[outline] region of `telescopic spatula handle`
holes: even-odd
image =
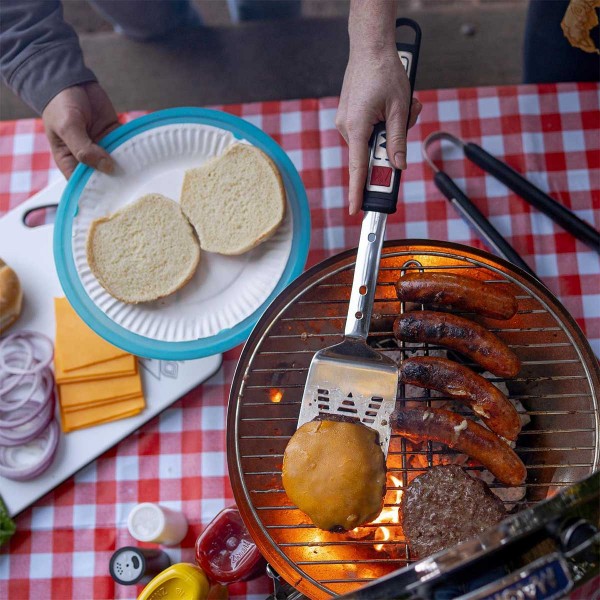
[[[386,132],[385,122],[380,122],[374,128],[369,144],[369,164],[366,184],[363,195],[362,210],[391,214],[396,212],[396,206],[400,181],[401,171],[394,168],[387,155]],[[419,25],[410,19],[402,18],[396,21],[397,34],[403,34],[405,29],[413,30],[415,40],[411,43],[399,42],[396,45],[399,57],[407,73],[410,82],[411,98],[414,90],[421,37],[421,31]]]

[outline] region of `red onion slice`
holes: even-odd
[[[54,415],[55,409],[55,403],[52,401],[47,404],[44,409],[35,417],[24,424],[10,429],[4,429],[0,430],[0,446],[12,446],[24,444],[32,440],[40,434],[47,426]],[[35,403],[31,400],[23,406],[13,412],[18,417],[24,415],[29,415]]]
[[[16,338],[10,340],[6,337],[0,344],[0,368],[3,372],[16,375],[21,375],[30,373],[35,363],[33,346],[28,340]],[[23,363],[19,365],[10,364],[6,361],[17,356],[23,356]]]
[[[36,370],[40,370],[50,365],[51,362],[54,356],[54,343],[49,337],[41,333],[28,331],[29,332],[21,332],[29,335],[34,348],[34,358],[38,361],[38,365],[36,366]],[[38,356],[37,350],[40,350],[40,356]]]
[[[49,365],[53,357],[54,349],[52,340],[43,334],[31,331],[24,330],[7,335],[0,343],[0,369],[5,370],[10,373],[19,374],[37,372],[43,369]],[[20,343],[22,347],[28,346],[33,357],[32,364],[21,368],[12,366],[6,364],[5,357],[7,352],[14,343]]]
[[[21,407],[31,399],[42,384],[42,375],[39,373],[31,373],[24,375],[12,375],[19,380],[15,385],[11,385],[9,390],[5,393],[0,395],[0,413],[5,412],[11,412]],[[26,386],[29,379],[30,381],[29,386],[23,391],[19,391],[19,386]],[[16,398],[13,396],[21,396]]]
[[[33,440],[20,446],[0,447],[0,475],[7,478],[18,481],[24,481],[32,479],[47,470],[53,460],[58,446],[59,436],[59,426],[56,420],[52,420],[42,434]]]
[[[4,395],[13,389],[21,380],[26,374],[17,375],[3,371],[0,371],[0,401]],[[5,383],[8,381],[10,383]]]
[[[0,418],[0,432],[6,429],[12,429],[17,426],[23,425],[37,416],[51,400],[54,396],[54,379],[51,371],[47,368],[41,372],[41,383],[28,399],[33,400],[36,405],[29,413],[28,415],[15,419]],[[3,404],[0,408],[0,415],[8,412],[9,416],[11,411],[6,411]],[[34,397],[39,390],[41,398],[37,399]]]

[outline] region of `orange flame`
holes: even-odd
[[[384,507],[381,514],[372,522],[378,524],[396,524],[400,522],[399,513],[399,508],[402,496],[402,489],[393,490],[390,500],[394,506],[390,506]],[[391,537],[391,533],[389,527],[379,526],[375,532],[375,540],[380,541],[388,541]],[[401,488],[403,483],[396,476],[390,475],[388,476],[394,487]],[[374,547],[376,551],[382,551],[385,544],[376,544]]]
[[[283,393],[279,390],[275,389],[271,389],[269,393],[270,395],[270,401],[274,403],[278,403],[282,401]]]

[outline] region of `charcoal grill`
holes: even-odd
[[[388,481],[383,518],[345,535],[318,530],[287,498],[280,480],[283,452],[295,429],[308,367],[315,352],[342,339],[356,252],[351,250],[324,261],[298,278],[272,303],[255,328],[240,357],[229,400],[227,445],[230,476],[237,505],[251,534],[265,558],[286,581],[308,597],[325,598],[350,592],[415,561],[397,518],[401,490],[429,466],[459,459],[450,449],[432,443],[414,445],[393,432],[387,461]],[[522,498],[504,494],[507,509],[517,504],[519,509],[529,508],[598,469],[600,455],[598,438],[600,370],[588,342],[571,316],[543,285],[526,273],[485,252],[452,243],[408,240],[384,244],[369,343],[395,357],[434,352],[435,346],[395,344],[392,332],[393,317],[407,308],[397,300],[393,284],[408,269],[447,271],[481,279],[492,292],[499,287],[512,291],[519,300],[519,311],[510,321],[498,321],[467,314],[496,333],[516,352],[523,364],[517,379],[489,378],[506,386],[510,397],[520,402],[529,421],[518,438],[516,450],[528,469]],[[425,408],[438,399],[399,385],[398,404],[418,402]],[[478,464],[465,463],[467,470],[484,471]],[[491,488],[503,488],[497,482]]]

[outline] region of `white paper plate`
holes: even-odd
[[[156,358],[195,358],[228,349],[246,338],[251,328],[275,295],[301,271],[306,259],[310,229],[306,196],[298,175],[285,153],[264,133],[248,123],[224,113],[202,109],[171,109],[137,119],[113,132],[103,142],[115,160],[117,167],[113,174],[107,175],[80,165],[67,186],[60,205],[55,226],[55,256],[61,285],[74,308],[95,331],[116,345],[136,354]],[[286,217],[274,236],[256,248],[241,256],[225,256],[202,252],[198,270],[191,281],[176,294],[156,302],[133,305],[120,302],[105,291],[91,272],[86,257],[86,241],[91,221],[109,215],[147,193],[156,191],[178,202],[185,170],[200,166],[209,159],[219,155],[230,145],[239,141],[256,145],[269,154],[276,163],[284,181],[287,199]],[[121,133],[115,141],[111,136]]]

